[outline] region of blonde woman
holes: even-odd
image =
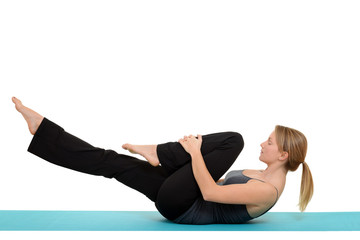
[[[112,178],[144,194],[153,202],[160,213],[166,218],[177,223],[191,224],[244,223],[262,215],[275,205],[284,189],[288,171],[295,171],[301,164],[303,169],[299,203],[300,210],[304,211],[313,194],[313,180],[308,166],[305,162],[307,147],[307,140],[300,131],[278,125],[265,142],[261,143],[261,153],[259,159],[267,165],[266,170],[244,170],[232,171],[225,175],[225,179],[220,179],[232,165],[244,147],[243,137],[237,132],[225,132],[193,136],[185,136],[176,142],[170,142],[156,145],[137,145],[125,144],[121,147],[131,152],[142,155],[147,161],[143,161],[134,157],[95,147],[65,131],[58,125],[23,105],[17,98],[13,97],[16,109],[23,115],[33,136],[28,151],[54,164],[84,173]]]

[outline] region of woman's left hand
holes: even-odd
[[[188,152],[190,154],[198,152],[200,152],[202,141],[202,136],[198,134],[197,137],[196,139],[196,137],[192,135],[186,136],[178,141],[183,147],[187,153]]]

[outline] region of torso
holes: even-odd
[[[257,217],[262,214],[267,210],[275,203],[276,199],[276,197],[278,197],[279,198],[284,188],[285,184],[285,179],[281,179],[276,181],[273,181],[265,179],[262,173],[262,170],[249,170],[247,169],[243,171],[243,175],[253,179],[249,180],[249,182],[252,181],[256,181],[260,180],[275,187],[274,190],[274,199],[267,204],[259,205],[249,205],[251,204],[246,205],[247,210],[250,216],[254,218]],[[277,196],[276,189],[278,190],[278,196]]]
[[[232,223],[244,223],[265,213],[272,207],[277,200],[277,196],[280,196],[283,187],[281,183],[285,183],[285,179],[286,175],[277,175],[282,173],[270,172],[274,175],[269,175],[269,172],[256,170],[235,170],[227,173],[224,179],[217,182],[218,185],[243,184],[251,184],[252,188],[260,187],[266,191],[265,187],[272,190],[269,199],[265,199],[267,203],[261,204],[246,205],[242,204],[227,204],[205,201],[201,195],[197,199],[189,209],[173,221],[178,223],[193,224]],[[278,191],[275,190],[279,187]]]

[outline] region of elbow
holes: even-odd
[[[209,198],[210,200],[209,195],[210,194],[206,194],[202,193],[203,200],[206,201],[210,201]]]
[[[211,199],[208,194],[204,194],[202,195],[204,200],[204,201],[211,202]]]
[[[212,189],[207,191],[202,192],[202,196],[205,201],[209,201],[213,202],[215,201],[215,197],[216,189]]]

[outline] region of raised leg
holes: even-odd
[[[122,154],[119,154],[112,150],[107,150],[93,146],[77,137],[72,135],[56,124],[46,118],[44,118],[29,146],[28,151],[51,163],[70,169],[84,173],[110,178],[114,178],[124,184],[144,194],[153,201],[155,201],[160,187],[168,175],[163,168],[151,166],[148,162],[140,160],[134,157]]]
[[[72,135],[64,130],[63,128],[32,110],[24,106],[19,99],[13,98],[16,108],[24,117],[29,127],[30,133],[34,135],[29,147],[28,151],[51,163],[70,169],[84,173],[110,178],[114,178],[126,185],[144,194],[153,201],[155,201],[160,187],[168,175],[162,167],[152,167],[149,163],[127,155],[119,154],[112,150],[107,150],[95,147],[77,137]]]

